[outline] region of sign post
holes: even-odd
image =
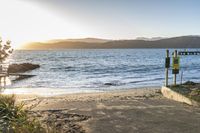
[[[168,84],[168,71],[170,67],[170,63],[169,50],[166,50],[166,54],[165,65],[165,85],[167,88]]]
[[[179,67],[180,59],[181,58],[177,57],[177,50],[175,50],[174,53],[173,61],[173,65],[172,74],[174,74],[174,81],[173,79],[174,85],[176,85],[176,74],[179,74]]]

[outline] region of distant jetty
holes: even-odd
[[[178,55],[200,55],[200,51],[180,51],[179,50]]]

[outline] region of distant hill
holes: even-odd
[[[93,43],[104,43],[112,40],[103,39],[95,38],[82,38],[80,39],[58,39],[47,41],[48,43],[52,43],[67,42],[78,42]]]
[[[165,39],[160,38],[155,40],[141,40],[143,39],[137,40],[139,39],[133,40],[108,40],[91,38],[81,39],[66,39],[59,40],[61,39],[44,42],[34,42],[26,44],[22,49],[35,50],[57,49],[102,49],[121,48],[200,48],[200,37],[198,36],[180,36],[182,37],[164,38]]]
[[[141,40],[150,41],[154,41],[164,39],[166,38],[161,37],[157,37],[149,38],[143,37],[139,37],[134,40]]]

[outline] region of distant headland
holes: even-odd
[[[64,49],[119,49],[138,48],[200,48],[200,36],[179,36],[181,37],[163,38],[159,37],[153,38],[145,38],[141,37],[133,40],[110,40],[94,38],[73,39],[60,39],[52,40],[44,42],[33,42],[25,44],[21,49],[28,50],[45,50]]]

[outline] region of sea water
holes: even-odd
[[[121,90],[140,87],[151,86],[161,86],[164,84],[165,70],[165,49],[66,49],[68,50],[30,51],[24,51],[18,50],[13,53],[9,60],[11,64],[14,63],[30,63],[39,64],[41,68],[30,71],[25,73],[35,75],[34,77],[11,83],[7,88],[10,90],[18,88],[26,88],[23,92],[28,92],[30,93],[36,89],[41,90],[45,93],[51,92],[52,93],[57,92],[66,93],[89,92],[104,91],[117,90]],[[180,56],[180,74],[182,72],[182,77],[183,82],[189,80],[193,81],[198,82],[200,81],[200,56],[190,55],[192,56]],[[169,71],[169,83],[172,83],[172,76],[171,69]],[[181,81],[181,74],[177,75],[177,82],[180,83]],[[171,48],[170,53],[174,52]],[[197,48],[192,50],[198,50]]]

